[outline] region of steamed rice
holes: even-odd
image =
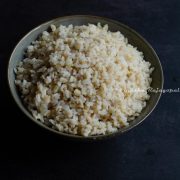
[[[46,125],[62,132],[85,136],[97,135],[116,132],[119,129],[128,126],[130,122],[138,115],[146,105],[146,102],[149,98],[147,91],[150,86],[151,80],[150,75],[153,69],[150,66],[151,64],[143,59],[143,54],[134,47],[128,43],[127,39],[119,32],[110,32],[107,25],[103,26],[90,24],[87,26],[76,26],[70,25],[66,27],[61,25],[58,27],[51,25],[51,32],[44,31],[40,37],[27,48],[26,58],[21,61],[15,70],[16,74],[16,78],[15,82],[20,91],[24,102],[35,119],[39,120]],[[140,89],[144,91],[135,92],[136,89]]]

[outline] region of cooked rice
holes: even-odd
[[[150,75],[153,69],[150,66],[151,64],[143,59],[143,54],[134,47],[128,43],[127,39],[119,32],[110,32],[107,25],[103,26],[90,24],[87,26],[76,26],[70,25],[66,27],[62,25],[58,27],[51,25],[51,32],[44,31],[40,37],[27,48],[26,58],[20,62],[16,69],[16,78],[15,82],[21,93],[24,102],[32,113],[35,119],[39,120],[46,125],[62,132],[85,136],[97,135],[111,133],[115,132],[119,129],[128,126],[130,122],[141,113],[142,109],[146,106],[146,102],[149,98],[147,91],[150,86],[151,80]],[[135,92],[136,89],[140,89],[144,91]]]

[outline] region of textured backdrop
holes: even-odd
[[[0,17],[1,21],[0,34],[0,96],[1,116],[7,116],[1,117],[0,142],[0,179],[36,180],[43,179],[63,179],[94,180],[98,179],[107,180],[118,180],[122,179],[133,180],[180,180],[180,93],[163,95],[157,107],[149,117],[140,125],[122,136],[105,141],[89,143],[79,142],[74,142],[62,139],[49,133],[38,126],[25,117],[15,104],[10,95],[7,84],[6,71],[9,55],[20,38],[33,28],[42,23],[49,20],[60,16],[78,14],[87,14],[103,16],[115,19],[133,28],[148,40],[154,48],[160,58],[163,67],[165,78],[165,88],[180,88],[180,1],[176,0],[103,0],[62,0],[51,0],[46,2],[45,0],[15,0],[13,1],[1,0],[0,5]]]

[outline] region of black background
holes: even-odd
[[[64,1],[56,0],[33,0],[29,1],[18,0],[14,1],[0,0],[0,7],[0,95],[1,116],[0,121],[0,179],[13,179],[31,180],[48,179],[52,180],[57,179],[76,179],[91,180],[95,179],[110,180],[119,180],[123,179],[132,180],[151,180],[155,179],[162,180],[180,180],[180,93],[164,94],[155,110],[142,124],[125,134],[119,137],[104,141],[94,142],[75,142],[60,138],[42,129],[25,117],[15,104],[9,92],[7,84],[6,71],[9,55],[20,38],[33,28],[42,23],[51,19],[61,16],[77,14],[87,14],[103,16],[115,19],[135,29],[151,43],[159,56],[163,67],[165,78],[165,89],[170,88],[180,88],[180,1],[176,0],[119,0],[68,0]]]

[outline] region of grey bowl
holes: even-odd
[[[46,126],[40,122],[34,119],[31,114],[26,108],[23,104],[14,83],[15,77],[14,71],[12,70],[16,67],[17,63],[23,59],[24,52],[29,44],[39,36],[43,31],[48,29],[49,25],[53,23],[53,24],[57,25],[61,24],[64,25],[74,24],[72,25],[85,25],[89,23],[96,24],[99,22],[102,24],[108,24],[110,31],[121,31],[128,39],[129,43],[130,43],[138,48],[138,50],[143,51],[146,61],[149,61],[155,69],[152,74],[152,82],[151,87],[154,89],[163,89],[163,73],[162,69],[161,64],[157,55],[153,49],[147,41],[136,32],[127,26],[113,20],[101,17],[92,16],[86,15],[76,15],[72,16],[61,17],[47,22],[35,28],[22,38],[15,48],[11,55],[9,62],[8,69],[8,79],[10,90],[15,101],[21,110],[33,121],[37,124],[46,129],[54,133],[58,134],[62,136],[74,138],[79,139],[102,139],[113,136],[121,134],[131,129],[143,121],[153,110],[157,104],[161,96],[161,92],[155,93],[150,92],[150,98],[147,103],[147,106],[143,110],[139,116],[127,127],[119,130],[118,132],[110,134],[86,137],[68,134],[60,132]]]

